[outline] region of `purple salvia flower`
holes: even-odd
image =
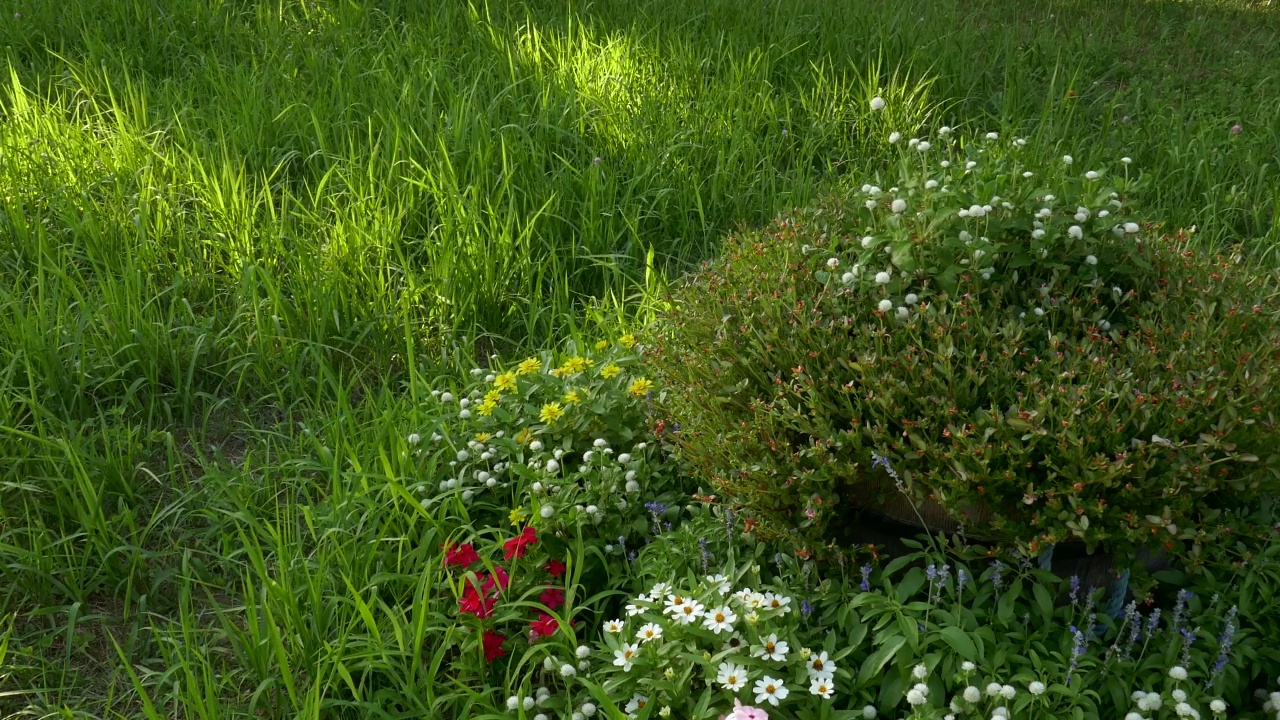
[[[733,538],[734,516],[732,510],[726,506],[725,511],[725,522],[726,534],[730,542],[732,542]]]
[[[1190,591],[1183,589],[1178,592],[1175,605],[1171,628],[1175,634],[1181,632],[1182,625],[1186,618],[1187,606],[1187,601],[1194,595]]]
[[[1073,646],[1070,665],[1067,674],[1067,684],[1069,685],[1072,679],[1073,674],[1078,667],[1079,659],[1084,655],[1087,645],[1087,641],[1084,634],[1074,625],[1069,627],[1073,637]]]
[[[869,580],[872,570],[872,566],[869,564],[864,564],[860,569],[862,580],[861,579],[860,589],[865,592],[870,590]]]
[[[709,568],[709,563],[712,557],[712,553],[708,549],[708,540],[704,537],[698,540],[701,551],[701,561],[703,573],[706,574]]]
[[[1155,608],[1147,623],[1147,633],[1148,637],[1154,634],[1158,627],[1162,612],[1160,608]]]
[[[802,618],[806,618],[814,611],[815,607],[809,600],[805,599],[801,604],[800,610]]]
[[[1002,590],[1004,585],[1003,576],[1005,569],[1004,564],[999,560],[995,560],[991,563],[990,580],[997,591]]]
[[[1211,676],[1208,682],[1208,686],[1212,687],[1228,663],[1232,649],[1234,636],[1237,630],[1235,622],[1238,611],[1237,606],[1232,606],[1228,612],[1225,621],[1224,628],[1218,639],[1220,644],[1218,657],[1212,667]]]
[[[1141,617],[1136,605],[1136,601],[1132,601],[1125,607],[1125,620],[1129,625],[1129,634],[1126,645],[1122,653],[1121,658],[1126,661],[1130,659],[1132,651],[1136,645],[1141,636],[1142,628]]]
[[[1073,607],[1078,606],[1080,585],[1080,579],[1078,575],[1072,575],[1070,578],[1070,600]]]
[[[1182,646],[1181,663],[1183,667],[1188,667],[1190,663],[1191,650],[1199,631],[1199,628],[1192,630],[1185,628],[1180,631],[1182,638]]]
[[[896,471],[891,465],[890,460],[886,457],[873,452],[872,455],[872,467],[882,467],[885,471],[894,481],[895,485],[899,491],[905,492],[905,485]]]

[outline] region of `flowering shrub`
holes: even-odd
[[[411,485],[425,513],[434,517],[462,506],[473,526],[519,524],[527,520],[542,530],[600,540],[646,532],[648,514],[639,499],[669,499],[675,491],[677,478],[663,467],[648,428],[646,399],[653,382],[635,372],[634,338],[628,334],[615,344],[601,342],[591,352],[572,352],[555,364],[552,357],[530,357],[507,368],[472,371],[472,382],[457,388],[435,388],[431,402],[437,406],[432,427],[407,435],[407,450],[418,458],[427,480]]]
[[[1280,338],[1272,280],[1231,258],[1197,251],[1183,234],[1167,237],[1127,216],[1128,165],[1081,170],[1067,157],[1042,167],[1023,155],[1021,144],[993,137],[957,145],[943,128],[934,140],[904,141],[900,176],[887,191],[870,184],[727,241],[722,255],[673,291],[650,358],[664,386],[663,407],[682,431],[669,437],[672,447],[698,478],[745,507],[769,534],[791,536],[812,547],[840,540],[852,510],[877,506],[901,494],[947,513],[967,531],[1030,549],[1071,539],[1114,547],[1161,544],[1175,552],[1242,530],[1225,510],[1280,490],[1275,434]]]

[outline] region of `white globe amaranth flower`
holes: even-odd
[[[1187,695],[1185,691],[1179,688],[1172,690],[1171,695],[1174,700],[1178,702],[1182,702],[1187,699]]]
[[[969,661],[964,661],[961,666],[962,670],[965,672],[971,672],[975,670],[976,666],[973,662]]]
[[[575,676],[577,672],[576,668],[570,664],[566,663],[561,665],[559,671],[561,676],[566,678]]]
[[[1069,165],[1073,163],[1073,159],[1071,155],[1064,155],[1062,158],[1063,163]]]
[[[454,396],[449,392],[443,392],[439,398],[441,402],[448,403],[453,401]]]
[[[966,702],[973,703],[978,703],[981,699],[981,692],[976,686],[967,686],[963,692],[962,695]]]
[[[899,319],[904,320],[908,318],[909,314],[909,309],[904,306],[900,306],[896,308],[896,313]]]
[[[891,301],[887,299],[883,299],[878,304],[878,309],[882,312],[889,312],[894,307]]]
[[[620,453],[617,458],[618,463],[624,465],[630,463],[633,457],[628,453]]]
[[[877,711],[875,707],[871,705],[866,705],[862,710],[861,714],[864,720],[873,720],[877,715]]]
[[[458,416],[459,418],[464,420],[469,419],[471,415],[470,411],[464,408],[459,411]]]
[[[1013,686],[1006,684],[1001,686],[1000,695],[1006,699],[1013,699],[1016,695],[1017,691]]]
[[[918,295],[914,293],[908,293],[905,297],[905,302],[909,305],[914,305],[918,303],[919,299]]]
[[[412,446],[418,444],[421,440],[421,436],[416,433],[411,433],[407,438],[408,444]]]
[[[841,280],[844,284],[852,284],[856,280],[856,276],[851,272],[847,272],[842,275]]]
[[[506,704],[508,711],[516,711],[520,704],[520,698],[516,696],[510,696],[507,700]]]
[[[928,674],[928,668],[923,664],[918,664],[912,668],[912,676],[920,680],[924,679]]]
[[[540,510],[540,516],[544,519],[548,519],[554,516],[555,510],[553,506],[549,505],[544,505]]]
[[[1121,162],[1126,165],[1130,164],[1132,161],[1130,157],[1125,156],[1120,159]]]
[[[1173,666],[1168,672],[1169,677],[1175,680],[1186,680],[1187,676],[1187,672],[1185,668],[1181,666]]]
[[[993,682],[986,685],[986,694],[991,697],[995,697],[1000,695],[1002,686],[998,683]]]
[[[536,702],[534,698],[529,696],[527,696],[522,699],[522,703],[524,710],[528,711],[534,709]]]
[[[965,166],[966,170],[970,170],[977,167],[977,162],[972,160],[966,162]]]
[[[1087,255],[1085,259],[1085,264],[1096,266],[1098,262],[1096,256],[1092,255]]]
[[[873,210],[876,208],[877,204],[875,200],[870,199],[864,202],[865,207],[869,210]]]
[[[636,493],[640,491],[640,484],[636,481],[632,480],[625,483],[625,488],[628,493]]]
[[[927,700],[926,696],[918,690],[913,688],[907,692],[906,697],[908,703],[913,707],[923,705]]]
[[[1030,178],[1034,176],[1034,173],[1030,171],[1025,171],[1022,173],[1022,177],[1026,178]]]
[[[927,141],[919,141],[916,147],[917,150],[922,153],[926,152],[931,148],[931,144]]]
[[[834,270],[839,267],[839,259],[834,257],[827,259],[826,263],[829,268]]]
[[[938,187],[938,181],[931,179],[925,182],[924,185],[925,189],[931,190]]]
[[[1210,707],[1211,711],[1217,714],[1225,713],[1227,707],[1225,702],[1220,699],[1215,699],[1210,702]]]
[[[939,163],[940,167],[945,169],[950,167],[951,163],[947,160],[944,160]]]
[[[471,403],[470,399],[466,398],[462,398],[459,402],[460,407],[467,408]]]
[[[873,111],[878,111],[883,110],[886,104],[883,98],[877,96],[872,98],[870,102],[870,106]]]
[[[901,134],[896,131],[892,131],[888,137],[888,142],[892,144],[897,142],[901,139]]]
[[[879,271],[875,276],[875,282],[882,285],[890,282],[891,278],[891,274],[887,271]]]
[[[910,138],[907,143],[909,147],[917,147],[920,142],[919,138]]]
[[[637,476],[635,470],[630,470],[624,475],[624,480],[628,482],[635,480]]]
[[[1015,138],[1014,143],[1015,146],[1020,148],[1025,146],[1027,142],[1026,139],[1019,137],[1020,138]]]
[[[1068,234],[1071,238],[1078,239],[1083,239],[1083,229],[1077,225],[1073,225],[1068,228]]]
[[[587,702],[581,706],[580,710],[585,717],[590,717],[594,716],[597,710],[596,706],[593,703]]]
[[[1140,714],[1136,712],[1130,712],[1126,714],[1124,720],[1145,720],[1145,718]]]
[[[1033,681],[1028,685],[1028,690],[1031,694],[1036,696],[1043,695],[1047,689],[1045,683],[1038,681]]]
[[[1126,222],[1123,226],[1124,233],[1129,234],[1133,234],[1139,232],[1140,227],[1137,223],[1131,222]]]
[[[900,213],[905,212],[907,205],[906,201],[904,199],[898,198],[892,201],[891,206],[891,210],[895,213]]]

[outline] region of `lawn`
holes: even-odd
[[[898,158],[884,131],[939,127],[1027,139],[1026,154],[1048,160],[1071,154],[1080,168],[1128,157],[1141,181],[1130,199],[1146,219],[1189,233],[1198,247],[1235,253],[1261,273],[1280,265],[1280,7],[1261,1],[645,0],[485,2],[14,0],[0,17],[5,75],[0,101],[0,717],[474,717],[500,713],[543,660],[533,644],[488,675],[467,675],[454,603],[429,600],[450,579],[440,548],[476,532],[476,547],[511,533],[486,518],[512,503],[432,505],[418,496],[448,480],[468,438],[446,436],[459,411],[441,393],[480,405],[480,380],[529,356],[586,355],[620,366],[618,398],[644,396],[644,372],[624,335],[641,333],[662,309],[667,287],[717,251],[724,237],[889,174]],[[620,586],[651,580],[630,564],[607,582],[609,562],[586,562],[591,543],[568,534],[557,540],[574,579],[601,596],[582,598],[585,644]],[[655,421],[621,411],[610,442],[639,442]]]

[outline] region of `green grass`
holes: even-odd
[[[466,4],[454,2],[19,0],[0,19],[0,43],[9,72],[0,91],[0,588],[0,709],[81,716],[375,716],[389,692],[406,712],[462,712],[466,697],[425,681],[412,658],[447,641],[403,608],[423,589],[441,528],[385,496],[385,478],[409,471],[386,460],[424,420],[419,400],[430,385],[488,352],[543,347],[644,321],[662,286],[683,268],[714,253],[719,237],[888,166],[884,135],[933,123],[1027,135],[1036,153],[1074,154],[1080,167],[1128,155],[1152,181],[1138,204],[1171,227],[1195,226],[1206,244],[1240,244],[1262,263],[1280,262],[1280,15],[1270,3],[1075,1],[624,0]],[[867,108],[877,93],[891,101],[882,115]]]

